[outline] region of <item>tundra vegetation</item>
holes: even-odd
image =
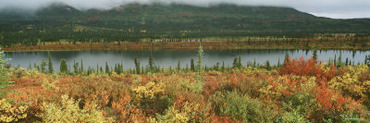
[[[182,68],[180,64],[176,69],[166,69],[160,68],[151,60],[147,68],[140,67],[140,60],[134,60],[138,67],[133,70],[123,70],[119,65],[114,69],[84,70],[83,66],[74,65],[72,70],[64,69],[57,72],[49,68],[47,71],[44,64],[41,70],[11,67],[7,67],[4,60],[1,60],[1,77],[0,122],[142,122],[365,122],[369,121],[369,110],[370,76],[369,61],[359,65],[344,64],[340,61],[323,63],[314,58],[306,59],[292,59],[288,56],[281,65],[270,65],[268,61],[263,65],[248,64],[244,66],[239,58],[235,58],[233,67],[216,65],[212,67],[206,67],[202,62],[202,50],[199,50],[198,57],[195,64],[191,59],[191,68]],[[61,65],[65,68],[65,62]]]

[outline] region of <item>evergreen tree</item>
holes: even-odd
[[[195,59],[191,58],[191,67],[190,65],[191,69],[190,67],[191,71],[193,71],[194,73],[195,69],[194,60]]]
[[[81,59],[81,64],[80,62],[81,66],[80,64],[80,71],[79,69],[80,73],[84,73],[84,70],[83,59]]]
[[[136,56],[134,59],[136,69],[136,73],[139,74],[140,74],[140,62],[138,58]]]
[[[10,59],[6,59],[4,60],[3,58],[4,52],[2,51],[0,51],[0,98],[4,98],[2,97],[5,96],[7,92],[7,89],[10,85],[9,76],[8,78],[9,72],[7,67],[5,67],[5,65],[7,60],[8,60]],[[0,49],[1,50],[1,47]]]
[[[239,55],[238,60],[238,69],[241,69],[242,68],[241,57]]]
[[[238,59],[236,58],[234,58],[233,63],[233,69],[236,69],[238,66]]]
[[[335,53],[334,61],[333,62],[334,66],[337,66],[337,58]]]
[[[201,73],[202,65],[203,54],[204,56],[203,47],[201,46],[199,46],[198,55],[197,68],[197,72],[198,74],[197,79],[200,80],[201,76],[200,77]]]
[[[39,71],[39,69],[36,63],[34,61],[34,69]]]
[[[219,67],[220,63],[218,62],[217,62],[214,68],[214,70],[219,71]]]
[[[29,62],[29,67],[28,67],[31,71],[32,67],[31,62],[30,64]]]
[[[74,67],[74,74],[78,74],[79,69],[78,66],[78,65],[75,61],[74,59],[73,69]]]
[[[368,64],[366,65],[370,66],[370,55],[366,55],[368,56],[365,56],[365,63],[363,64]]]
[[[155,67],[153,58],[152,53],[153,52],[150,53],[149,62],[148,61],[149,65],[150,72],[153,72],[154,68]]]
[[[343,66],[342,57],[342,52],[340,52],[340,54],[338,58],[337,65],[337,67],[342,67]]]
[[[253,66],[254,67],[256,67],[256,59],[254,57]]]
[[[271,70],[271,68],[269,60],[268,59],[265,63],[265,67],[267,70]]]
[[[179,59],[177,67],[177,71],[180,72],[181,68],[181,63]]]
[[[97,62],[96,71],[98,74],[99,72],[99,66]]]
[[[49,59],[48,67],[49,71],[48,69],[49,73],[53,73],[54,72],[52,59],[51,58],[50,52],[48,52],[48,61]]]
[[[317,54],[317,50],[314,50],[313,53],[313,59],[316,61],[318,57]]]
[[[46,73],[46,61],[44,60],[42,60],[40,67],[41,65],[41,71],[42,73]]]
[[[106,73],[108,73],[109,75],[110,71],[109,66],[107,61],[106,63],[105,72]]]
[[[60,72],[63,73],[68,73],[69,72],[67,63],[65,59],[62,59],[61,61],[60,68]]]
[[[223,72],[225,72],[225,67],[224,60],[221,68],[222,73]]]

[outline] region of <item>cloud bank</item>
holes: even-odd
[[[191,5],[201,6],[205,7],[221,3],[225,3],[241,5],[251,5],[274,6],[281,6],[292,7],[301,11],[313,14],[319,16],[329,17],[334,18],[370,18],[370,0],[0,0],[0,10],[14,9],[27,10],[36,10],[40,8],[44,7],[56,2],[59,3],[64,3],[72,6],[81,10],[92,9],[90,8],[105,9],[109,9],[123,4],[127,4],[135,2],[145,4],[149,4],[154,2],[158,2],[167,4],[174,3],[179,3]]]

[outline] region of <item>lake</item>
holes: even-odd
[[[134,60],[135,57],[139,58],[142,66],[147,66],[150,53],[152,53],[156,65],[168,68],[171,66],[175,68],[180,60],[182,67],[190,66],[190,62],[191,58],[197,61],[197,51],[180,51],[162,50],[160,51],[58,51],[50,52],[53,62],[55,71],[59,70],[60,63],[61,59],[66,59],[71,71],[74,60],[79,63],[82,59],[84,63],[84,67],[86,70],[89,66],[95,69],[97,65],[105,67],[106,61],[112,68],[115,64],[122,63],[124,68],[125,69],[131,69],[135,67]],[[255,60],[257,64],[264,64],[268,59],[271,65],[276,65],[280,59],[282,64],[287,52],[292,58],[297,58],[304,57],[305,59],[312,57],[313,51],[311,50],[228,50],[226,51],[204,51],[204,56],[203,65],[212,66],[219,62],[221,66],[223,61],[226,66],[232,66],[233,59],[240,56],[242,59],[242,64],[246,65],[248,61],[252,62]],[[5,52],[5,58],[9,58],[13,59],[9,63],[14,66],[19,66],[27,69],[31,63],[32,67],[34,63],[40,65],[42,60],[48,61],[48,52]],[[326,61],[335,57],[338,58],[341,54],[343,63],[347,58],[356,64],[359,63],[363,63],[366,55],[370,55],[370,51],[335,50],[318,50],[317,52],[319,60]]]

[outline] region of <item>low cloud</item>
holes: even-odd
[[[299,10],[316,15],[321,16],[336,18],[370,18],[370,14],[368,14],[370,11],[370,0],[307,0],[0,0],[0,10],[16,9],[21,10],[36,10],[40,8],[44,7],[56,2],[70,5],[78,9],[83,10],[94,8],[101,9],[108,9],[124,4],[128,4],[134,2],[144,4],[150,4],[156,2],[167,4],[174,3],[179,3],[205,7],[222,3],[225,3],[241,5],[252,5],[275,6],[281,6],[292,7]]]

